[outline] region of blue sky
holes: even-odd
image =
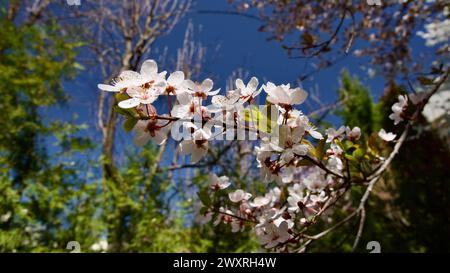
[[[197,0],[191,10],[175,28],[172,32],[158,39],[152,49],[151,58],[158,59],[160,51],[164,48],[168,47],[168,58],[176,59],[176,49],[182,45],[188,22],[193,22],[195,29],[195,39],[209,48],[206,55],[205,76],[213,77],[216,87],[221,87],[224,91],[227,78],[235,69],[242,68],[248,72],[250,77],[255,75],[262,83],[269,80],[277,84],[288,83],[296,85],[299,75],[313,69],[306,59],[295,59],[289,58],[286,52],[282,49],[281,44],[275,41],[268,41],[269,34],[257,31],[262,24],[257,20],[241,16],[231,15],[200,13],[199,11],[211,10],[224,11],[229,10],[234,11],[233,7],[224,0]],[[360,68],[367,60],[349,55],[344,61],[330,68],[323,70],[301,83],[302,87],[307,91],[315,90],[319,92],[321,101],[325,104],[333,103],[336,99],[336,91],[339,87],[339,77],[341,70],[345,68],[353,75],[357,75],[372,92],[373,97],[377,100],[382,92],[384,83],[381,77],[369,78],[366,71]],[[67,83],[66,87],[72,97],[68,105],[50,112],[53,118],[71,119],[76,115],[78,123],[84,122],[94,128],[96,121],[96,108],[97,97],[100,91],[95,86],[103,80],[101,76],[87,67],[85,71],[81,73],[75,81]],[[422,39],[416,38],[412,45],[414,53],[425,52],[430,49],[425,47]],[[118,137],[125,143],[129,136],[119,129]],[[99,140],[99,130],[89,130],[90,134]],[[300,109],[307,113],[311,110],[306,105],[302,105]],[[354,44],[352,50],[357,49],[358,44]],[[160,67],[161,71],[169,68]],[[218,51],[213,49],[220,46]]]
[[[293,59],[288,57],[286,51],[282,49],[281,44],[275,41],[268,41],[269,34],[257,31],[261,25],[259,21],[241,16],[231,15],[198,13],[198,11],[213,10],[223,11],[234,9],[224,0],[197,0],[191,11],[183,19],[169,34],[159,38],[152,48],[152,58],[158,59],[160,51],[164,48],[168,47],[168,57],[172,59],[176,58],[176,51],[182,44],[187,25],[190,20],[195,26],[195,39],[208,47],[206,56],[205,75],[211,77],[215,80],[215,86],[224,89],[227,78],[234,70],[241,68],[252,76],[256,76],[261,83],[269,80],[277,84],[286,83],[297,85],[297,80],[300,75],[312,69],[311,62],[304,59]],[[372,91],[376,99],[383,90],[383,81],[379,79],[369,79],[366,72],[359,68],[364,63],[363,59],[348,56],[344,61],[332,67],[319,72],[302,83],[302,87],[307,91],[315,90],[319,92],[321,100],[326,104],[336,101],[336,91],[339,86],[339,74],[344,67],[353,74],[358,75]],[[64,108],[60,115],[69,118],[74,115],[78,115],[80,120],[90,123],[95,119],[95,110],[96,98],[99,92],[96,88],[96,84],[104,80],[88,67],[74,82],[67,83],[66,86],[72,98],[68,109]],[[219,50],[213,50],[219,45]],[[168,69],[161,66],[161,70]],[[306,113],[309,109],[303,109]]]

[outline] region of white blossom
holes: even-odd
[[[259,197],[255,197],[254,200],[249,202],[249,203],[251,207],[255,207],[257,208],[265,206],[269,204],[271,200],[268,197],[264,196],[257,196]]]
[[[112,85],[99,84],[98,88],[104,91],[117,92],[125,92],[132,98],[119,102],[119,107],[124,108],[132,108],[137,106],[140,104],[151,104],[156,100],[161,93],[165,85],[165,79],[166,71],[158,73],[157,63],[153,60],[147,60],[142,64],[140,73],[132,71],[123,71],[113,83]]]
[[[308,154],[309,147],[306,145],[301,143],[304,133],[304,128],[298,127],[292,129],[287,126],[281,126],[279,129],[279,142],[278,146],[273,145],[276,151],[281,151],[280,164],[286,164],[290,162],[296,155],[301,156]]]
[[[402,121],[404,120],[403,113],[405,111],[408,104],[408,99],[406,95],[399,95],[398,98],[398,102],[392,105],[391,110],[394,112],[388,117],[393,120],[394,120],[394,125],[396,125]]]
[[[274,224],[267,224],[264,228],[263,233],[258,236],[258,238],[259,242],[263,245],[265,245],[265,248],[272,248],[282,243],[284,243],[289,240],[292,236],[288,231],[288,223],[284,220],[278,227]]]
[[[215,174],[214,173],[210,173],[209,176],[210,187],[214,190],[222,190],[228,188],[231,184],[228,177],[224,176],[219,177]]]
[[[188,140],[184,140],[179,144],[180,151],[182,155],[191,155],[191,163],[196,163],[206,155],[208,150],[208,141],[211,136],[211,131],[207,128],[198,128],[193,124],[188,128],[192,128],[194,131],[192,134],[192,138]]]
[[[242,80],[243,79],[236,79],[235,83],[237,88],[238,88],[240,95],[241,102],[245,102],[252,98],[256,97],[261,91],[261,89],[257,90],[259,82],[257,78],[256,77],[252,77],[246,86]]]
[[[423,114],[427,120],[427,121],[431,123],[441,118],[446,116],[449,117],[450,115],[450,90],[445,90],[440,92],[439,92],[430,97],[429,101],[425,106],[423,110]]]
[[[282,107],[295,105],[303,103],[307,97],[307,93],[303,89],[299,88],[291,89],[290,84],[277,86],[271,82],[269,82],[262,87],[268,95],[267,100],[271,103],[278,105]]]
[[[391,132],[386,132],[385,129],[382,128],[378,133],[378,136],[385,141],[389,142],[394,140],[395,139],[397,135]]]
[[[134,130],[136,133],[134,140],[134,143],[138,146],[142,146],[146,144],[149,140],[153,140],[157,145],[163,144],[167,139],[169,131],[172,125],[167,123],[169,122],[160,119],[158,120],[140,120],[135,124]]]
[[[213,87],[213,81],[210,79],[206,79],[201,83],[196,83],[188,79],[184,81],[184,86],[189,93],[196,97],[200,98],[205,99],[209,96],[217,95],[219,93],[220,89],[215,90],[211,91]]]
[[[358,127],[354,127],[353,129],[349,129],[351,128],[347,126],[346,129],[346,134],[348,139],[352,141],[359,140],[359,139],[361,135],[361,129]]]
[[[337,131],[335,128],[330,128],[325,131],[327,138],[326,142],[329,143],[333,141],[335,139],[341,139],[343,134],[345,133],[346,129],[346,127],[345,126],[341,126]]]
[[[242,201],[246,201],[250,199],[252,195],[251,194],[244,191],[240,189],[237,190],[228,194],[230,200],[235,203],[238,203]]]
[[[185,80],[185,76],[183,72],[181,71],[176,71],[172,73],[171,73],[167,80],[164,92],[164,94],[171,95],[176,95],[180,93],[186,92],[184,81]]]

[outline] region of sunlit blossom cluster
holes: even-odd
[[[254,132],[259,142],[254,151],[262,179],[268,185],[265,194],[253,194],[243,189],[235,188],[232,181],[226,176],[209,175],[209,192],[222,197],[220,205],[216,206],[215,201],[208,201],[201,214],[208,220],[213,220],[214,224],[229,224],[233,232],[243,231],[247,224],[251,224],[261,244],[267,248],[279,247],[299,239],[298,234],[304,228],[315,223],[317,217],[321,215],[325,204],[344,190],[349,180],[349,162],[359,156],[364,159],[366,155],[358,155],[357,150],[362,146],[361,129],[357,127],[328,128],[322,133],[297,107],[307,99],[307,93],[300,87],[292,87],[288,84],[276,85],[270,81],[260,86],[258,79],[253,77],[246,83],[240,79],[235,80],[235,89],[227,91],[220,95],[220,89],[214,89],[212,79],[195,82],[186,78],[183,72],[177,71],[167,76],[167,71],[159,72],[155,61],[149,60],[143,63],[140,72],[124,71],[110,85],[98,84],[99,89],[124,95],[117,105],[122,109],[133,110],[136,120],[134,127],[136,144],[142,145],[151,140],[160,145],[166,142],[175,124],[180,125],[189,134],[179,141],[179,149],[182,155],[191,155],[191,163],[196,163],[206,156],[215,134],[227,134],[229,130],[241,129]],[[404,120],[408,101],[408,96],[398,96],[399,101],[392,106],[391,119],[397,124]],[[255,109],[255,99],[263,90],[266,96],[266,104],[275,109],[275,116],[269,118],[260,111]],[[166,97],[171,108],[166,114],[158,114],[154,105],[160,97]],[[394,141],[397,135],[381,129],[378,135],[384,142]],[[377,155],[370,155],[368,161],[375,168],[382,158]],[[264,118],[266,125],[260,126]]]

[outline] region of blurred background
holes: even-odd
[[[156,59],[161,71],[181,70],[191,79],[199,81],[209,77],[222,92],[234,88],[234,80],[241,77],[246,83],[253,75],[262,82],[287,83],[304,88],[310,96],[300,109],[322,128],[342,124],[361,127],[365,140],[384,127],[387,131],[402,132],[388,118],[391,106],[400,94],[423,91],[449,61],[450,3],[446,1],[384,1],[382,6],[370,5],[370,1],[246,0],[147,0],[121,1],[61,0],[57,1],[1,0],[0,21],[0,252],[69,252],[66,247],[69,241],[78,241],[83,252],[262,252],[251,230],[235,234],[226,226],[205,223],[199,211],[198,191],[209,186],[207,177],[210,172],[228,176],[237,185],[255,194],[263,188],[252,149],[258,143],[242,141],[215,142],[207,157],[194,166],[176,152],[176,142],[170,141],[161,146],[150,144],[138,149],[132,142],[133,133],[123,129],[123,119],[114,111],[115,97],[97,89],[97,83],[108,83],[123,70],[138,70],[145,59]],[[367,207],[367,222],[358,252],[367,252],[365,246],[368,241],[379,241],[383,252],[448,252],[450,240],[449,179],[449,143],[450,84],[446,83],[430,100],[412,134],[375,190]],[[308,252],[350,252],[358,224],[356,219],[308,248]],[[355,187],[317,226],[318,231],[356,207],[364,188]],[[156,106],[159,112],[166,113],[168,105],[158,100]]]

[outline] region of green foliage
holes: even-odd
[[[99,178],[98,171],[104,162],[92,158],[96,147],[86,132],[89,128],[83,124],[77,124],[46,115],[51,109],[62,108],[70,99],[62,87],[62,82],[73,78],[82,66],[76,62],[77,47],[81,45],[75,38],[67,36],[54,24],[27,26],[18,26],[3,18],[0,22],[0,86],[1,101],[0,124],[0,192],[0,251],[37,252],[63,252],[68,241],[79,241],[82,252],[92,251],[91,246],[104,238],[109,242],[108,251],[137,252],[205,252],[216,246],[213,240],[225,240],[225,237],[204,236],[204,226],[191,224],[187,213],[192,215],[191,204],[178,206],[177,203],[186,203],[186,199],[180,194],[178,200],[171,202],[170,196],[177,190],[164,173],[158,170],[156,159],[159,151],[154,145],[148,145],[140,149],[129,149],[119,169],[118,180]],[[134,109],[115,109],[127,118],[124,123],[125,132],[131,131],[136,123],[138,114]],[[117,94],[116,103],[128,97],[123,94]]]
[[[357,251],[366,252],[365,245],[370,241],[379,241],[383,252],[449,252],[448,211],[449,182],[447,165],[450,159],[450,152],[444,142],[435,131],[419,129],[427,123],[424,118],[420,116],[419,123],[411,133],[412,137],[406,141],[382,180],[377,184],[366,208],[366,218],[364,231]],[[366,147],[351,147],[343,143],[339,145],[346,151],[346,157],[351,164],[352,175],[359,170],[364,171],[365,166],[354,164],[363,156],[370,156],[371,149],[384,149],[384,153],[388,154],[390,150],[388,146],[376,143],[374,133],[380,128],[400,133],[403,128],[403,124],[394,126],[392,121],[388,117],[391,112],[391,105],[397,101],[398,95],[405,93],[405,89],[394,84],[390,85],[378,104],[373,103],[368,92],[356,78],[351,79],[347,73],[343,73],[343,86],[339,91],[341,98],[347,98],[338,113],[345,124],[361,127],[364,138],[368,140]],[[353,242],[358,228],[358,218],[355,219],[329,235],[322,240],[314,243],[308,251],[333,252],[351,251]],[[363,187],[352,187],[350,203],[356,208],[363,193]],[[348,213],[336,208],[329,219],[343,219]],[[331,224],[323,221],[314,228],[317,233]],[[348,205],[349,200],[341,202]]]
[[[77,69],[75,60],[76,46],[66,37],[62,37],[56,26],[51,23],[45,26],[18,26],[2,17],[0,23],[0,94],[2,98],[0,105],[2,109],[0,113],[0,186],[2,193],[0,200],[0,251],[61,251],[67,242],[78,237],[82,243],[89,233],[96,233],[92,226],[95,222],[93,208],[97,205],[95,198],[85,198],[94,195],[96,184],[85,184],[82,179],[90,174],[80,171],[86,167],[72,157],[74,152],[82,152],[92,148],[91,141],[79,133],[87,127],[54,119],[50,122],[46,121],[43,109],[59,104],[63,105],[68,98],[61,87],[61,81],[73,78]],[[54,154],[50,155],[45,144],[49,140],[54,142]],[[61,156],[56,162],[50,156]],[[68,221],[73,228],[67,231]],[[85,218],[77,216],[82,211]]]
[[[347,71],[343,71],[341,81],[342,81],[342,85],[338,92],[339,98],[343,103],[341,107],[335,113],[345,121],[345,124],[352,128],[356,126],[360,127],[362,131],[370,135],[370,134],[378,129],[377,123],[381,115],[372,101],[369,90],[362,85],[356,77],[351,77]]]

